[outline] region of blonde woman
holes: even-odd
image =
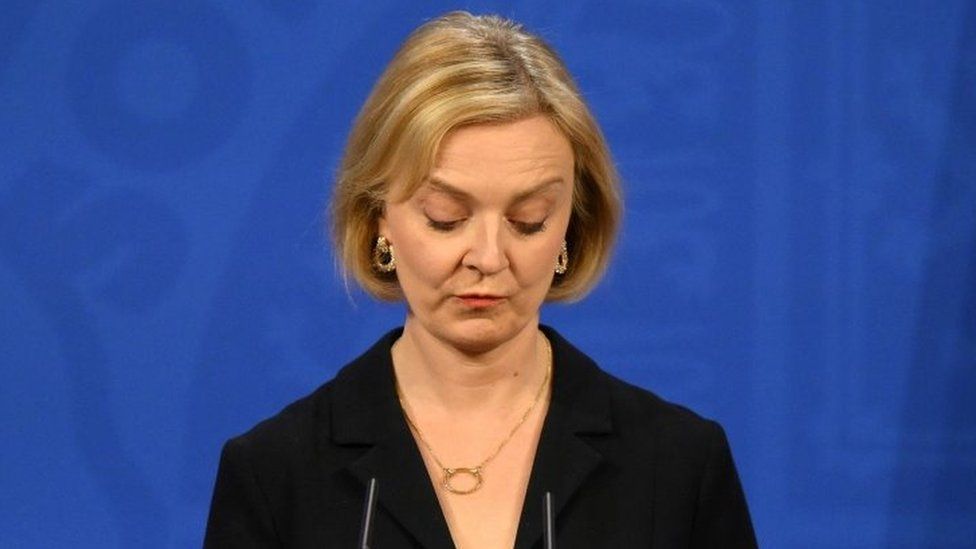
[[[755,541],[746,505],[723,430],[715,423],[610,376],[553,330],[538,323],[543,302],[578,300],[597,281],[608,262],[620,215],[617,177],[601,132],[561,60],[543,41],[508,19],[453,12],[421,26],[408,38],[374,87],[351,131],[331,206],[335,250],[350,276],[377,299],[406,301],[404,326],[389,333],[322,387],[224,446],[206,536],[206,547],[355,547],[360,542],[367,485],[375,478],[380,488],[370,522],[373,548],[529,548],[543,545],[543,495],[549,494],[553,540],[560,548],[637,547],[754,547]]]

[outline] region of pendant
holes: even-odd
[[[454,494],[460,495],[464,495],[472,493],[479,489],[482,485],[483,481],[480,467],[472,468],[443,468],[444,476],[442,484],[445,489]],[[465,489],[457,488],[451,484],[456,477],[472,477],[474,482],[473,486]]]

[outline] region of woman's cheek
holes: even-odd
[[[429,243],[424,246],[424,252],[425,260],[417,267],[429,280],[440,281],[450,277],[459,261],[453,246],[446,243]]]

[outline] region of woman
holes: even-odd
[[[224,446],[205,542],[208,547],[353,547],[357,543],[368,482],[378,480],[378,503],[372,520],[372,547],[484,548],[541,546],[543,531],[543,494],[550,493],[558,547],[753,547],[756,541],[723,430],[717,424],[607,375],[553,330],[538,324],[543,301],[578,299],[596,282],[607,262],[619,217],[617,181],[603,137],[562,62],[542,41],[508,20],[452,12],[419,28],[408,39],[379,80],[353,127],[333,198],[332,215],[336,250],[347,270],[368,291],[380,299],[405,300],[408,312],[403,328],[388,334],[321,388]]]

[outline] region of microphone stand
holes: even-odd
[[[543,501],[543,523],[544,545],[544,549],[554,549],[555,545],[554,524],[554,519],[552,497],[552,493],[547,491],[544,496]]]
[[[377,486],[377,481],[375,477],[370,479],[365,500],[361,532],[357,549],[370,549],[371,545],[372,527],[376,502]],[[547,491],[543,499],[543,523],[544,549],[555,549],[554,520],[552,493]]]
[[[370,549],[371,545],[372,526],[376,502],[377,484],[377,479],[374,477],[370,479],[367,491],[367,496],[365,500],[361,531],[358,544],[356,549]]]

